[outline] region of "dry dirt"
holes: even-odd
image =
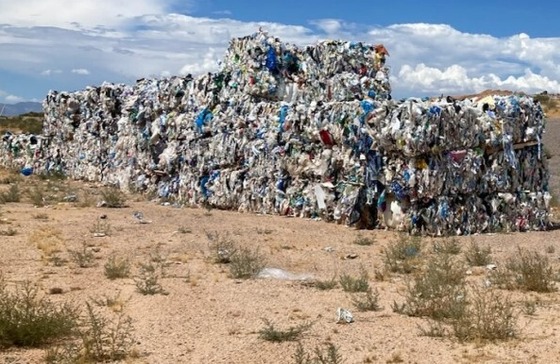
[[[10,285],[26,280],[36,282],[47,297],[55,301],[72,301],[79,305],[90,299],[120,296],[125,303],[124,310],[133,320],[136,358],[126,359],[130,363],[292,363],[296,346],[294,342],[273,343],[262,340],[258,333],[264,326],[263,319],[270,320],[279,330],[310,322],[312,326],[300,341],[308,351],[327,342],[335,343],[346,363],[560,363],[560,293],[545,294],[510,292],[519,312],[518,337],[502,343],[460,343],[452,339],[420,336],[418,327],[424,320],[394,313],[390,307],[394,300],[403,302],[404,276],[394,274],[381,281],[374,278],[374,271],[383,269],[383,248],[397,236],[393,231],[360,231],[340,225],[316,221],[191,208],[176,208],[130,196],[127,208],[113,209],[77,206],[73,203],[59,203],[37,209],[28,200],[0,205],[0,230],[16,229],[15,236],[0,236],[0,268]],[[339,287],[324,292],[296,280],[268,278],[237,280],[230,277],[228,266],[212,263],[207,230],[228,234],[240,245],[258,250],[266,259],[267,267],[280,268],[292,274],[326,280],[342,273],[357,275],[362,266],[369,273],[371,286],[379,290],[382,311],[361,313],[353,307],[351,295]],[[458,238],[465,247],[472,240],[491,247],[497,265],[521,247],[535,250],[547,255],[556,269],[560,268],[560,229],[543,232],[492,234]],[[167,294],[143,295],[137,292],[134,278],[110,280],[104,276],[104,265],[110,254],[131,258],[134,276],[138,273],[138,265],[156,254],[167,262],[166,275],[160,281]],[[560,137],[560,120],[549,120],[545,142],[550,158],[551,184],[554,196],[559,196]],[[60,257],[68,261],[60,267],[42,258],[43,251],[37,248],[37,232],[60,232]],[[23,350],[11,349],[0,353],[0,363],[43,363],[44,349]],[[20,182],[22,188],[35,184],[54,189],[76,188],[98,194],[98,187],[72,182],[46,182],[30,177]],[[69,250],[79,250],[84,243],[95,250],[96,266],[80,269],[71,258]],[[334,315],[338,307],[348,308],[354,314],[355,322],[348,324],[336,324]],[[101,215],[106,215],[104,222],[110,224],[110,236],[94,237],[91,231]],[[526,300],[538,301],[536,314],[528,315],[521,311]],[[486,278],[484,268],[467,278],[474,284],[482,285]],[[359,236],[375,239],[372,246],[360,246],[353,243]],[[141,211],[149,224],[139,224],[133,216],[134,211]],[[64,294],[48,295],[51,288],[61,288]],[[356,254],[356,259],[347,259],[350,254]]]

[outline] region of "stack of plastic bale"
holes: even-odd
[[[279,39],[262,32],[249,36],[232,40],[225,56],[222,69],[215,81],[219,89],[226,86],[244,94],[271,101],[285,101],[290,103],[307,102],[346,101],[368,97],[375,99],[390,99],[391,89],[385,59],[389,52],[381,45],[371,45],[333,40],[320,42],[313,46],[301,47],[283,43]]]
[[[486,100],[391,100],[385,47],[338,41],[321,42],[314,46],[299,48],[260,32],[248,37],[232,40],[220,72],[194,78],[190,76],[140,80],[133,86],[107,84],[75,93],[49,93],[45,102],[45,133],[49,141],[43,164],[63,168],[71,177],[102,182],[153,193],[164,199],[175,199],[189,205],[208,204],[216,207],[245,211],[320,218],[368,228],[384,225],[425,234],[466,234],[486,231],[540,229],[547,226],[548,177],[540,149],[544,123],[541,107],[527,97],[491,97]]]
[[[548,173],[542,151],[542,135],[544,131],[544,119],[541,107],[529,96],[491,96],[480,100],[452,100],[423,102],[416,99],[407,100],[391,111],[390,117],[384,118],[376,125],[380,144],[378,148],[391,156],[385,169],[384,194],[407,209],[409,221],[404,224],[413,232],[421,232],[434,235],[449,234],[468,234],[495,231],[542,230],[549,225],[548,206],[550,196],[548,189]]]
[[[11,132],[5,132],[2,136],[0,142],[0,165],[10,168],[18,167],[24,175],[28,175],[41,167],[35,163],[43,158],[43,152],[47,141],[42,135],[24,134],[15,134]]]

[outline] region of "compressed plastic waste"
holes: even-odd
[[[42,136],[6,134],[2,139],[0,161],[5,166],[16,166],[27,174],[60,171],[72,178],[107,183],[127,190],[151,192],[166,200],[175,200],[187,205],[205,204],[224,209],[319,219],[365,228],[388,227],[420,234],[447,235],[503,231],[541,230],[549,227],[548,173],[542,147],[545,120],[541,105],[528,96],[490,96],[458,100],[450,97],[430,100],[411,98],[399,101],[392,100],[386,58],[390,53],[381,45],[326,40],[305,48],[286,44],[262,31],[246,37],[232,40],[219,72],[207,75],[138,80],[134,85],[106,83],[75,92],[49,92],[44,101],[45,122]]]

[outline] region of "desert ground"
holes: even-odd
[[[37,177],[14,176],[11,171],[1,171],[0,176],[0,191],[7,191],[15,182],[21,190],[21,202],[0,203],[0,268],[9,290],[28,280],[38,287],[40,295],[55,303],[70,302],[83,310],[86,302],[98,301],[93,308],[109,319],[121,313],[131,318],[133,340],[126,363],[298,363],[295,355],[298,345],[313,357],[316,349],[324,351],[331,342],[346,363],[560,363],[560,292],[538,293],[518,289],[498,291],[513,302],[516,320],[515,335],[503,341],[478,340],[462,342],[452,335],[436,337],[422,335],[419,326],[426,327],[427,319],[394,312],[391,305],[404,302],[407,286],[414,274],[388,273],[384,263],[385,251],[399,238],[396,232],[381,230],[362,231],[342,225],[296,218],[238,213],[212,209],[165,206],[144,196],[127,196],[125,208],[96,207],[103,189],[95,184],[64,180],[44,180]],[[462,250],[457,259],[464,261],[464,253],[472,242],[491,249],[492,263],[500,267],[521,248],[539,252],[557,272],[560,268],[560,229],[541,232],[489,234],[456,238]],[[241,279],[231,277],[230,264],[216,263],[216,246],[227,240],[233,241],[238,250],[244,248],[259,254],[269,272],[269,276]],[[342,275],[356,276],[365,271],[371,288],[379,293],[377,311],[359,311],[353,302],[357,294],[343,291],[340,283],[332,289],[319,290],[313,282],[338,281]],[[548,120],[545,145],[548,152],[552,194],[560,197],[560,120]],[[44,363],[47,349],[54,344],[32,349],[8,347],[0,351],[0,363]],[[277,330],[306,327],[296,341],[273,342],[264,339],[262,333],[267,319]],[[105,267],[111,256],[130,260],[130,277],[111,280],[105,276]],[[491,271],[486,267],[471,267],[464,262],[465,278],[472,286],[495,290],[487,282]],[[159,292],[142,295],[137,286],[142,280],[142,266],[154,266]],[[422,256],[434,256],[432,245],[446,239],[422,238]],[[336,313],[339,306],[353,313],[354,323],[336,323]],[[27,190],[44,194],[45,206],[35,206]],[[67,202],[61,197],[78,194],[78,202]],[[371,245],[355,244],[360,239],[370,239]],[[141,212],[144,219],[135,218],[134,212]]]

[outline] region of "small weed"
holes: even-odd
[[[237,251],[237,247],[234,241],[228,236],[222,236],[219,232],[213,231],[215,232],[206,232],[206,235],[209,241],[209,247],[212,253],[212,258],[215,263],[220,264],[226,264],[230,263],[233,256]]]
[[[101,195],[102,199],[101,206],[111,208],[121,208],[126,207],[126,198],[124,194],[119,189],[115,188],[106,188],[101,191]]]
[[[20,202],[21,196],[20,190],[18,186],[16,184],[12,184],[8,190],[2,193],[0,193],[0,203],[15,203]]]
[[[167,294],[159,282],[163,275],[162,271],[160,266],[155,264],[151,261],[147,263],[141,263],[140,268],[139,275],[135,278],[135,282],[137,291],[144,295]]]
[[[334,344],[329,342],[325,343],[323,347],[319,346],[316,346],[312,353],[308,352],[303,346],[299,341],[295,353],[291,356],[295,364],[339,364],[343,362],[343,358],[338,348]]]
[[[337,285],[337,281],[335,277],[334,277],[329,280],[315,280],[311,282],[311,286],[323,291],[328,290],[334,289]]]
[[[112,254],[104,265],[104,274],[108,279],[113,280],[121,278],[125,278],[129,277],[131,268],[130,260],[127,258],[122,258],[118,257],[114,254]]]
[[[374,244],[375,243],[375,239],[371,237],[365,237],[361,235],[359,235],[353,242],[354,244],[362,246],[370,246]]]
[[[463,267],[448,255],[436,255],[429,260],[424,271],[407,284],[406,301],[400,309],[406,314],[410,316],[422,316],[431,318],[436,320],[449,319],[453,319],[459,317],[463,314],[467,304],[465,279]]]
[[[365,268],[361,267],[360,273],[360,277],[353,277],[347,274],[342,274],[339,279],[340,284],[342,288],[345,292],[366,292],[370,289],[369,284],[369,276]]]
[[[274,231],[274,230],[266,228],[261,228],[257,227],[256,230],[257,234],[262,235],[269,235],[273,233]]]
[[[68,261],[65,259],[61,257],[56,253],[50,255],[47,260],[48,262],[53,264],[53,266],[60,267],[65,265]]]
[[[38,213],[33,215],[33,218],[39,220],[48,220],[49,218],[47,214],[45,213]]]
[[[192,233],[192,229],[184,226],[180,226],[182,227],[179,227],[177,231],[182,234],[188,234]]]
[[[107,307],[111,308],[114,312],[118,312],[122,311],[125,305],[126,301],[127,300],[123,300],[120,296],[120,290],[116,295],[112,297],[105,295],[104,294],[102,298],[91,298],[91,301],[97,305],[98,306],[103,307]]]
[[[49,261],[51,256],[56,253],[62,251],[64,244],[64,239],[62,238],[62,234],[60,230],[49,227],[44,227],[37,230],[32,233],[29,238],[29,242],[34,245],[40,250],[42,251],[43,257],[46,261]]]
[[[80,268],[88,268],[94,266],[95,262],[95,257],[92,251],[88,247],[86,243],[82,243],[82,248],[79,250],[70,250],[69,252],[72,259]]]
[[[391,358],[386,361],[387,364],[399,363],[403,363],[404,361],[401,356],[400,353],[393,353],[391,357]]]
[[[29,192],[29,197],[34,206],[38,207],[42,207],[45,206],[46,202],[47,199],[45,195],[45,191],[41,188],[37,186],[36,186],[30,191]]]
[[[447,335],[447,331],[443,323],[439,321],[428,319],[427,322],[427,326],[423,326],[419,324],[417,325],[419,332],[419,336],[432,337],[444,337]]]
[[[360,311],[378,311],[382,309],[379,303],[379,293],[377,289],[373,290],[370,288],[363,294],[357,293],[352,299],[354,306]]]
[[[527,315],[532,316],[536,313],[537,309],[537,301],[533,300],[526,300],[523,302],[522,311],[522,312],[526,314]]]
[[[246,279],[255,277],[265,267],[265,259],[259,252],[258,247],[255,251],[248,248],[240,248],[231,256],[230,265],[230,272],[232,277],[238,279]]]
[[[303,334],[310,329],[311,325],[310,323],[307,323],[292,327],[285,330],[276,329],[272,323],[268,319],[263,319],[265,327],[259,331],[259,337],[266,341],[275,342],[296,341],[300,339]]]
[[[554,254],[555,252],[555,247],[552,245],[550,245],[546,247],[546,252],[549,254]]]
[[[6,230],[0,230],[0,236],[15,236],[17,234],[17,230],[10,227]]]
[[[99,237],[110,236],[111,232],[111,228],[110,224],[106,221],[101,219],[97,219],[93,226],[89,229],[90,233],[92,233],[94,237]]]
[[[506,265],[508,270],[512,272],[516,286],[523,290],[539,292],[552,292],[557,291],[554,280],[554,271],[550,265],[547,257],[535,251],[529,251],[519,248],[517,254],[509,258]]]
[[[467,263],[471,266],[485,266],[491,263],[491,251],[490,247],[481,248],[478,243],[477,244],[473,239],[465,252],[465,256]]]
[[[99,362],[111,360],[112,361],[123,359],[127,357],[134,342],[132,335],[133,329],[131,318],[125,315],[122,311],[117,313],[115,321],[111,321],[95,311],[91,303],[86,302],[86,317],[83,324],[85,328],[81,333],[81,336],[85,354],[85,358]]]
[[[95,199],[93,195],[88,191],[82,191],[79,195],[76,204],[77,207],[85,208],[90,207],[95,205]]]
[[[446,239],[439,241],[434,241],[433,244],[433,250],[434,252],[439,254],[439,253],[455,255],[459,254],[461,251],[461,247],[459,241],[455,238],[448,238],[450,239]]]
[[[384,262],[386,267],[390,272],[399,273],[410,273],[419,267],[419,256],[421,252],[422,245],[421,238],[414,236],[415,237],[410,237],[402,233],[397,240],[390,243],[384,251]]]
[[[473,286],[470,303],[464,315],[452,322],[453,335],[460,341],[492,341],[507,340],[515,337],[517,333],[517,317],[514,311],[514,305],[510,298],[492,289],[483,289]]]

